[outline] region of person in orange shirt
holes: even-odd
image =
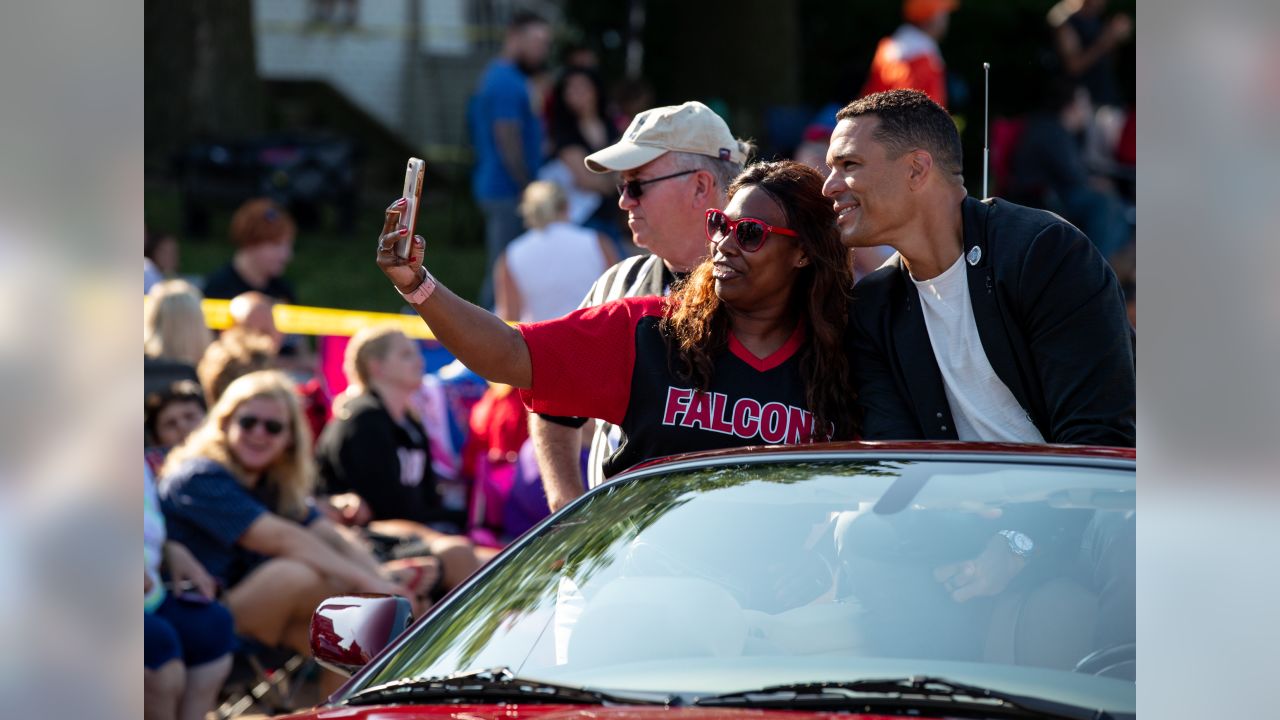
[[[894,89],[910,89],[922,91],[941,106],[946,107],[946,81],[945,64],[937,44],[948,31],[950,14],[959,6],[958,0],[904,0],[903,7],[904,22],[893,35],[882,39],[878,46],[861,96]]]

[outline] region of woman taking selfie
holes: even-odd
[[[669,298],[629,298],[578,311],[559,319],[510,327],[491,314],[458,298],[422,268],[425,242],[415,236],[406,260],[394,253],[395,242],[408,236],[397,229],[402,200],[389,207],[376,254],[379,266],[450,351],[481,377],[518,387],[530,409],[541,413],[601,418],[621,426],[625,439],[603,468],[607,477],[649,458],[692,450],[853,437],[855,432],[854,399],[843,342],[851,280],[849,251],[838,242],[832,205],[821,196],[822,176],[807,166],[787,161],[751,165],[729,185],[726,208],[707,210],[707,231],[711,254]]]

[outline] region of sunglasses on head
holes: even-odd
[[[696,170],[686,170],[679,172],[645,180],[630,180],[616,185],[619,195],[626,195],[634,199],[639,199],[643,193],[643,186],[649,184],[697,172]]]
[[[246,433],[251,432],[259,423],[269,435],[276,436],[282,433],[285,428],[285,424],[280,421],[272,419],[264,419],[251,415],[243,415],[236,419],[237,425]]]
[[[771,233],[793,237],[799,236],[795,231],[785,228],[772,226],[756,218],[743,217],[736,220],[729,219],[722,210],[708,209],[706,213],[706,233],[710,242],[717,245],[733,233],[739,247],[746,252],[755,252],[761,248],[767,236]]]

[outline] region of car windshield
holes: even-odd
[[[1121,712],[1132,712],[1134,699],[1134,475],[1132,469],[1050,460],[902,460],[825,462],[761,461],[644,474],[600,488],[520,542],[352,686],[351,692],[399,679],[438,677],[503,666],[520,676],[600,689],[708,694],[795,683],[925,675]]]

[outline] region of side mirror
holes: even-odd
[[[310,643],[314,658],[319,664],[344,676],[349,676],[368,663],[406,629],[412,620],[411,605],[407,599],[398,596],[366,594],[337,596],[325,600],[313,614],[310,630]]]

